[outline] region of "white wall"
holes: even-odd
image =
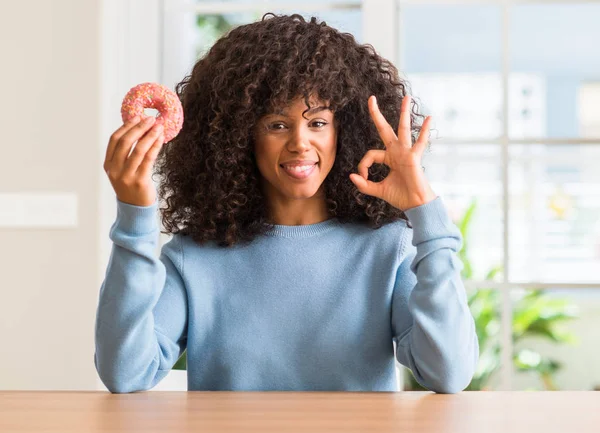
[[[0,140],[0,193],[69,192],[77,195],[77,225],[60,228],[12,227],[5,221],[0,231],[0,389],[87,389],[96,387],[96,375],[93,363],[93,323],[98,290],[98,169],[98,140],[100,129],[99,0],[40,0],[18,1],[1,0],[0,6],[0,38],[2,98],[0,109],[3,136]],[[0,214],[7,213],[7,201],[1,201]]]
[[[104,389],[94,368],[94,324],[98,295],[111,249],[108,231],[116,216],[115,196],[102,168],[108,137],[121,124],[120,104],[127,90],[139,82],[159,80],[159,0],[0,0],[0,51],[2,55],[0,78],[3,87],[0,117],[4,134],[0,142],[0,335],[0,389],[43,390],[63,390]],[[50,227],[47,214],[37,218],[43,225],[33,227],[32,211],[7,212],[23,202],[19,194],[36,193],[43,199],[48,194],[69,193],[76,198],[74,211],[65,215],[71,224]]]

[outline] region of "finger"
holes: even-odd
[[[407,147],[411,147],[412,138],[411,133],[411,115],[410,110],[411,96],[406,94],[402,101],[401,106],[401,111],[400,116],[397,136],[399,141]]]
[[[377,149],[372,149],[367,151],[364,156],[361,160],[358,165],[358,171],[361,177],[368,181],[368,168],[372,166],[375,162],[380,164],[384,163],[386,151]]]
[[[140,120],[140,116],[136,116],[123,124],[121,127],[114,131],[109,140],[109,143],[107,147],[105,158],[105,165],[111,161],[113,156],[114,151],[118,142],[124,134],[137,124]]]
[[[151,116],[141,121],[122,136],[117,143],[111,162],[118,169],[122,169],[134,143],[142,137],[152,126],[155,118]]]
[[[368,103],[370,114],[374,122],[380,136],[386,148],[394,143],[397,139],[396,135],[391,127],[379,109],[377,103],[375,96],[371,96],[368,101]]]
[[[427,146],[429,140],[431,120],[432,118],[431,116],[427,116],[422,124],[420,133],[418,138],[413,147],[413,152],[414,152],[421,157],[423,154]]]
[[[370,181],[360,176],[353,172],[350,176],[351,181],[355,184],[357,188],[361,193],[373,196],[378,198],[382,198],[383,194],[383,187],[382,182],[376,182]]]
[[[152,168],[156,159],[161,148],[164,143],[164,134],[161,134],[154,142],[153,144],[145,155],[137,170],[136,175],[140,176],[141,178],[145,178],[150,176]]]
[[[148,150],[163,133],[163,126],[159,124],[155,124],[138,142],[131,154],[127,159],[123,167],[123,175],[130,175],[135,173],[138,169],[138,167],[144,158]]]

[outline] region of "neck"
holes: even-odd
[[[270,209],[270,222],[274,224],[290,226],[306,225],[319,223],[330,219],[324,196],[316,195],[312,197],[304,199],[283,199],[271,204]]]

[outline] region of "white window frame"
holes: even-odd
[[[403,57],[399,46],[403,7],[412,4],[426,5],[435,4],[455,5],[466,4],[489,4],[502,6],[502,40],[503,128],[501,136],[495,139],[450,139],[436,140],[436,144],[488,144],[501,146],[501,156],[503,223],[503,281],[465,281],[466,287],[478,287],[482,285],[500,290],[502,294],[501,316],[502,320],[501,363],[500,390],[512,390],[512,306],[510,296],[511,290],[518,288],[573,289],[600,289],[600,281],[588,283],[538,281],[523,283],[511,281],[509,265],[509,149],[511,144],[529,144],[542,143],[550,145],[576,144],[599,145],[600,138],[569,137],[564,139],[543,138],[511,139],[508,134],[508,82],[510,70],[510,12],[513,5],[533,3],[544,4],[563,4],[600,3],[600,0],[364,0],[349,0],[343,3],[323,1],[284,3],[269,1],[245,3],[239,2],[207,2],[197,3],[192,0],[102,0],[102,102],[102,136],[100,142],[100,151],[103,159],[108,136],[120,121],[116,107],[120,106],[122,97],[130,87],[144,81],[153,81],[172,86],[188,72],[189,62],[182,53],[173,52],[174,47],[183,46],[188,35],[181,31],[181,20],[189,19],[189,14],[252,11],[266,12],[275,9],[301,12],[307,10],[361,9],[363,20],[363,40],[371,45],[403,71]],[[106,235],[116,216],[114,194],[107,180],[100,187],[101,214],[99,235],[101,249],[98,282],[103,280],[112,244]],[[161,237],[161,246],[168,237]]]

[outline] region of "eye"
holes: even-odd
[[[285,126],[283,123],[278,122],[274,123],[273,123],[269,125],[268,124],[268,129],[273,130],[281,130],[286,127]]]
[[[327,123],[322,121],[316,121],[312,123],[312,125],[318,128],[321,128],[328,124]]]

